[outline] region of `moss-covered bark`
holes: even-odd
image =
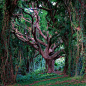
[[[13,7],[12,9],[12,4],[14,6],[15,5],[16,7],[17,2],[16,4],[17,0],[12,1],[10,0],[6,0],[4,1],[3,16],[2,24],[1,39],[2,48],[1,61],[2,59],[1,66],[1,70],[2,68],[1,74],[1,78],[4,85],[13,83],[15,81],[13,71],[12,54],[11,52],[10,37],[10,26],[12,13],[14,9]]]

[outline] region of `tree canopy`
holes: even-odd
[[[70,76],[75,76],[84,75],[85,78],[86,76],[86,28],[86,20],[85,15],[86,17],[86,12],[85,7],[86,9],[86,4],[85,0],[36,0],[6,0],[2,1],[2,0],[0,2],[0,13],[1,11],[0,18],[0,33],[1,31],[0,38],[0,48],[1,46],[0,55],[0,63],[1,67],[0,70],[1,80],[4,84],[5,85],[11,83],[15,83],[16,79],[18,73],[21,72],[22,75],[25,75],[27,70],[29,73],[29,70],[33,71],[36,67],[37,59],[34,62],[34,58],[40,57],[38,59],[41,66],[45,63],[45,67],[48,73],[56,72],[55,71],[54,66],[56,58],[57,59],[63,57],[65,58],[64,66],[63,71],[64,73],[69,75]]]

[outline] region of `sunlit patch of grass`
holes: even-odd
[[[81,76],[76,76],[74,77],[70,77],[71,81],[72,79],[75,80],[80,80],[84,78]]]

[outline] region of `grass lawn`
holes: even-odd
[[[52,73],[50,74],[46,73],[48,74],[37,74],[29,79],[30,80],[24,81],[20,80],[22,81],[15,83],[17,84],[11,85],[7,85],[10,86],[86,86],[86,79],[84,79],[81,77],[70,77],[62,75]]]

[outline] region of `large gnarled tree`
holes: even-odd
[[[19,26],[20,25],[16,24],[15,19],[13,18],[12,27],[13,32],[16,36],[16,37],[29,45],[35,48],[39,53],[39,55],[40,53],[45,60],[46,62],[46,67],[48,67],[48,73],[54,72],[54,62],[56,59],[61,57],[59,54],[64,51],[64,49],[60,50],[57,50],[56,52],[56,50],[63,41],[62,40],[60,36],[59,38],[59,34],[57,34],[53,35],[57,37],[57,43],[53,43],[50,41],[54,38],[53,37],[51,34],[50,36],[48,31],[44,33],[42,31],[40,28],[40,26],[39,22],[41,21],[39,17],[39,12],[37,6],[35,7],[34,3],[32,3],[32,7],[29,9],[34,11],[32,12],[34,13],[30,13],[26,11],[24,11],[26,10],[20,7],[20,9],[21,9],[23,13],[27,14],[31,17],[28,19],[26,19],[22,13],[20,14],[15,14],[13,15],[21,18],[26,22],[30,23],[31,27],[29,27],[26,25],[25,29],[24,27],[25,31],[24,29],[25,32],[23,33],[18,30],[18,28],[15,28],[15,25]],[[47,24],[46,29],[48,29],[48,25]],[[43,40],[40,39],[40,37],[38,37],[41,36]],[[44,46],[44,49],[41,47]],[[43,29],[45,29],[44,27]],[[39,36],[38,35],[39,33]]]

